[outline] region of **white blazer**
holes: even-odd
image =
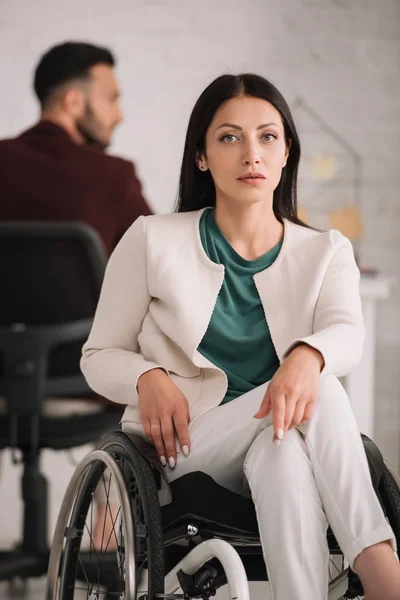
[[[122,238],[109,261],[91,333],[83,348],[81,367],[89,385],[95,391],[113,401],[127,405],[122,423],[132,425],[140,423],[136,383],[140,375],[156,366],[164,368],[186,397],[190,406],[191,421],[220,403],[227,391],[227,376],[197,350],[209,324],[224,277],[224,266],[212,262],[205,253],[200,237],[199,224],[203,210],[193,212],[139,217]],[[353,369],[361,358],[364,336],[364,329],[359,291],[359,273],[350,241],[335,229],[320,233],[292,223],[284,219],[284,242],[277,259],[270,267],[255,275],[254,279],[264,310],[276,352],[281,362],[298,342],[304,342],[319,350],[325,359],[323,374],[345,375]]]

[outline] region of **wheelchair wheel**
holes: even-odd
[[[380,493],[387,518],[394,532],[397,544],[398,554],[400,550],[400,476],[389,462],[385,461],[384,469],[379,488]]]
[[[102,598],[125,598],[131,600],[135,599],[135,567],[133,515],[121,468],[115,460],[104,451],[97,450],[88,454],[79,464],[67,488],[57,522],[50,554],[46,593],[46,600],[76,600],[83,598],[90,600],[98,600]],[[98,485],[104,486],[107,496],[103,530],[106,534],[102,538],[100,548],[95,547],[93,540],[94,507],[93,496]],[[111,485],[115,485],[118,495],[118,509],[112,516],[109,496]],[[111,518],[111,526],[106,533],[106,517]],[[114,551],[107,552],[111,544],[116,547]]]
[[[148,585],[145,592],[151,598],[163,591],[164,571],[161,520],[156,486],[152,469],[127,438],[114,433],[106,436],[98,449],[88,455],[81,461],[68,486],[57,523],[51,550],[47,583],[46,600],[136,600],[138,591],[137,582],[144,568],[148,567]],[[93,541],[93,525],[95,521],[93,495],[98,485],[102,486],[106,501],[106,508],[100,546],[95,547]],[[114,498],[110,502],[110,492],[113,488],[117,491],[118,501]]]
[[[139,597],[146,595],[148,600],[154,600],[155,596],[164,592],[164,575],[165,571],[163,535],[160,506],[154,473],[149,463],[139,452],[131,441],[121,432],[108,434],[104,436],[100,447],[118,461],[123,471],[131,503],[135,528],[135,551],[137,587],[137,593]]]

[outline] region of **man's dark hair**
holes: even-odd
[[[85,80],[89,79],[89,70],[94,66],[100,64],[105,64],[113,67],[115,63],[114,57],[108,49],[90,44],[79,42],[67,42],[53,47],[43,55],[36,69],[34,79],[34,89],[42,107],[43,107],[51,94],[60,86],[70,81],[78,79]]]

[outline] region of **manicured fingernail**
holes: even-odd
[[[276,447],[277,447],[281,444],[281,440],[279,439],[275,439],[273,442]]]
[[[165,467],[167,464],[166,458],[164,456],[160,456],[160,458],[161,464]]]
[[[282,440],[284,435],[284,433],[283,429],[277,429],[276,434],[277,438],[280,440]]]
[[[182,448],[182,449],[184,456],[188,456],[189,454],[189,449],[187,445],[183,445]]]
[[[169,466],[172,468],[174,468],[176,464],[176,462],[174,458],[172,457],[171,456],[168,460]]]

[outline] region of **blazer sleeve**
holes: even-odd
[[[143,320],[147,312],[151,299],[148,289],[146,270],[146,223],[144,217],[140,217],[125,234],[113,252],[108,263],[97,308],[89,337],[82,350],[81,369],[90,387],[99,394],[115,402],[128,405],[138,405],[138,397],[136,387],[137,381],[141,374],[154,368],[163,368],[162,366],[146,360],[139,351],[138,337]]]
[[[346,375],[354,369],[361,359],[365,335],[362,307],[359,289],[360,273],[355,260],[352,246],[349,240],[338,231],[334,231],[336,238],[335,248],[324,277],[315,310],[313,326],[313,334],[295,341],[285,353],[285,357],[300,343],[308,344],[321,352],[325,362],[321,375],[328,374],[333,374],[338,377]]]

